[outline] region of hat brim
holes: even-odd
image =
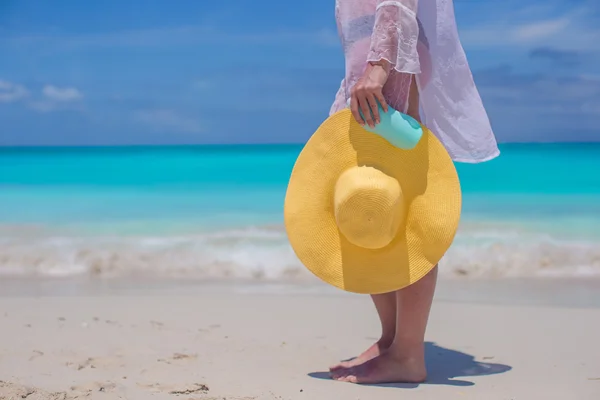
[[[377,135],[367,131],[357,123],[349,110],[345,109],[332,115],[322,123],[306,144],[295,163],[285,197],[284,218],[287,235],[294,251],[300,260],[311,272],[322,280],[340,289],[354,293],[371,294],[386,293],[406,287],[424,277],[441,259],[453,241],[458,227],[461,210],[461,191],[457,172],[449,155],[439,140],[423,125],[423,135],[416,147],[410,150],[399,149]],[[401,186],[404,198],[404,222],[394,240],[384,248],[373,250],[358,247],[347,241],[339,231],[335,220],[333,199],[336,182],[342,172],[354,166],[371,166],[397,179]]]

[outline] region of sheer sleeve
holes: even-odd
[[[377,6],[374,27],[367,61],[379,61],[383,59],[391,63],[392,67],[399,72],[415,74],[421,73],[417,48],[419,33],[419,27],[416,14],[417,10],[418,0],[377,0]]]

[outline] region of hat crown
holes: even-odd
[[[334,210],[335,218],[338,228],[348,241],[357,246],[369,249],[379,249],[388,245],[395,237],[404,217],[404,199],[401,187],[398,181],[394,178],[373,167],[361,166],[355,166],[345,171],[339,176],[335,187],[334,200]]]

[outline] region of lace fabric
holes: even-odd
[[[476,87],[463,49],[460,42],[456,25],[452,0],[350,0],[336,0],[335,12],[337,25],[345,56],[346,72],[331,108],[330,114],[345,108],[353,86],[363,74],[368,61],[387,60],[394,66],[382,91],[390,107],[406,112],[412,78],[415,74],[420,94],[421,121],[432,130],[445,146],[453,159],[462,162],[481,162],[497,157],[499,151],[488,117]]]
[[[419,28],[417,20],[417,0],[385,1],[377,0],[373,30],[371,36],[370,50],[367,57],[367,61],[379,61],[383,59],[387,60],[397,72],[416,74],[421,73],[417,45],[419,34]]]

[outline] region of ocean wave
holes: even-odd
[[[288,242],[282,226],[251,227],[193,235],[177,236],[117,236],[69,235],[28,227],[4,227],[0,231],[0,276],[51,277],[88,276],[93,279],[105,279],[142,276],[146,277],[200,279],[246,279],[266,281],[308,281],[315,278],[298,260]],[[440,275],[449,278],[566,277],[600,276],[600,244],[597,240],[581,241],[558,239],[543,232],[534,232],[498,224],[466,224],[460,229],[455,242],[440,264]]]

